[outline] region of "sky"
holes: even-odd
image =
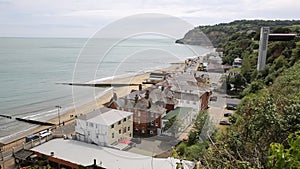
[[[0,0],[0,37],[89,37],[102,28],[118,20],[131,15],[147,13],[153,13],[164,14],[179,18],[195,26],[202,25],[210,25],[229,22],[241,19],[264,19],[273,20],[277,19],[300,20],[300,15],[299,8],[300,4],[300,0],[207,0]]]

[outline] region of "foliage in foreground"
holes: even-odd
[[[209,138],[209,142],[200,143],[197,130],[191,131],[190,137],[196,139],[191,139],[190,142],[184,142],[177,147],[177,154],[182,158],[193,160],[199,160],[202,168],[243,168],[247,169],[254,168],[279,168],[284,165],[290,165],[290,168],[300,168],[299,164],[296,162],[299,158],[300,147],[299,147],[300,115],[300,61],[292,67],[283,72],[274,82],[271,87],[261,87],[261,83],[253,84],[254,92],[249,92],[242,100],[234,116],[236,122],[225,131],[216,133],[215,137]]]
[[[269,151],[268,163],[268,167],[271,168],[276,169],[280,169],[284,168],[289,169],[300,168],[300,132],[295,132],[297,133],[291,134],[289,135],[288,140],[288,148],[285,148],[283,144],[277,143],[273,143],[270,145],[271,147]]]
[[[298,163],[292,162],[288,160],[297,160],[299,155],[300,147],[292,145],[299,145],[299,140],[291,139],[293,134],[300,131],[300,61],[286,71],[285,71],[276,79],[271,87],[262,89],[254,93],[252,93],[244,97],[236,112],[236,123],[225,132],[218,135],[215,142],[212,141],[203,161],[207,167],[214,168],[267,168],[270,163],[270,159],[275,160],[274,164],[271,168],[285,164],[296,165],[291,168],[300,167]],[[289,156],[289,158],[285,157],[280,158],[276,152],[280,154]],[[283,147],[287,147],[287,150],[283,150]],[[298,133],[296,138],[300,137]]]

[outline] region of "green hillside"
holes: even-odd
[[[300,37],[288,42],[269,42],[268,46],[267,63],[265,69],[261,71],[256,71],[259,32],[261,26],[270,26],[271,32],[282,33],[294,33],[299,34],[300,26],[300,21],[266,21],[258,20],[250,21],[242,20],[224,24],[220,24],[212,26],[200,26],[194,29],[200,29],[210,38],[214,45],[224,50],[223,64],[231,64],[234,58],[239,57],[244,59],[238,75],[227,76],[226,84],[230,93],[240,96],[242,100],[235,114],[230,119],[232,125],[224,130],[215,132],[211,138],[205,142],[199,142],[197,133],[201,133],[201,125],[205,116],[197,118],[195,130],[189,134],[191,141],[180,144],[176,149],[175,156],[185,159],[198,161],[201,168],[240,168],[244,169],[257,168],[286,168],[295,169],[300,168],[300,57]],[[230,84],[234,84],[235,87],[240,89],[233,92],[230,89]]]

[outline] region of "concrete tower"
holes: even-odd
[[[257,65],[257,69],[258,71],[262,70],[265,66],[266,62],[267,50],[268,41],[270,29],[269,27],[262,27],[261,30],[260,34],[259,51],[258,61]]]

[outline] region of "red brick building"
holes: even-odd
[[[166,113],[166,109],[157,103],[153,103],[146,91],[135,91],[125,97],[119,98],[116,99],[116,97],[112,98],[110,102],[106,104],[107,107],[120,110],[133,112],[133,127],[134,137],[141,136],[145,137],[149,136],[153,136],[161,133],[162,123],[161,119]]]

